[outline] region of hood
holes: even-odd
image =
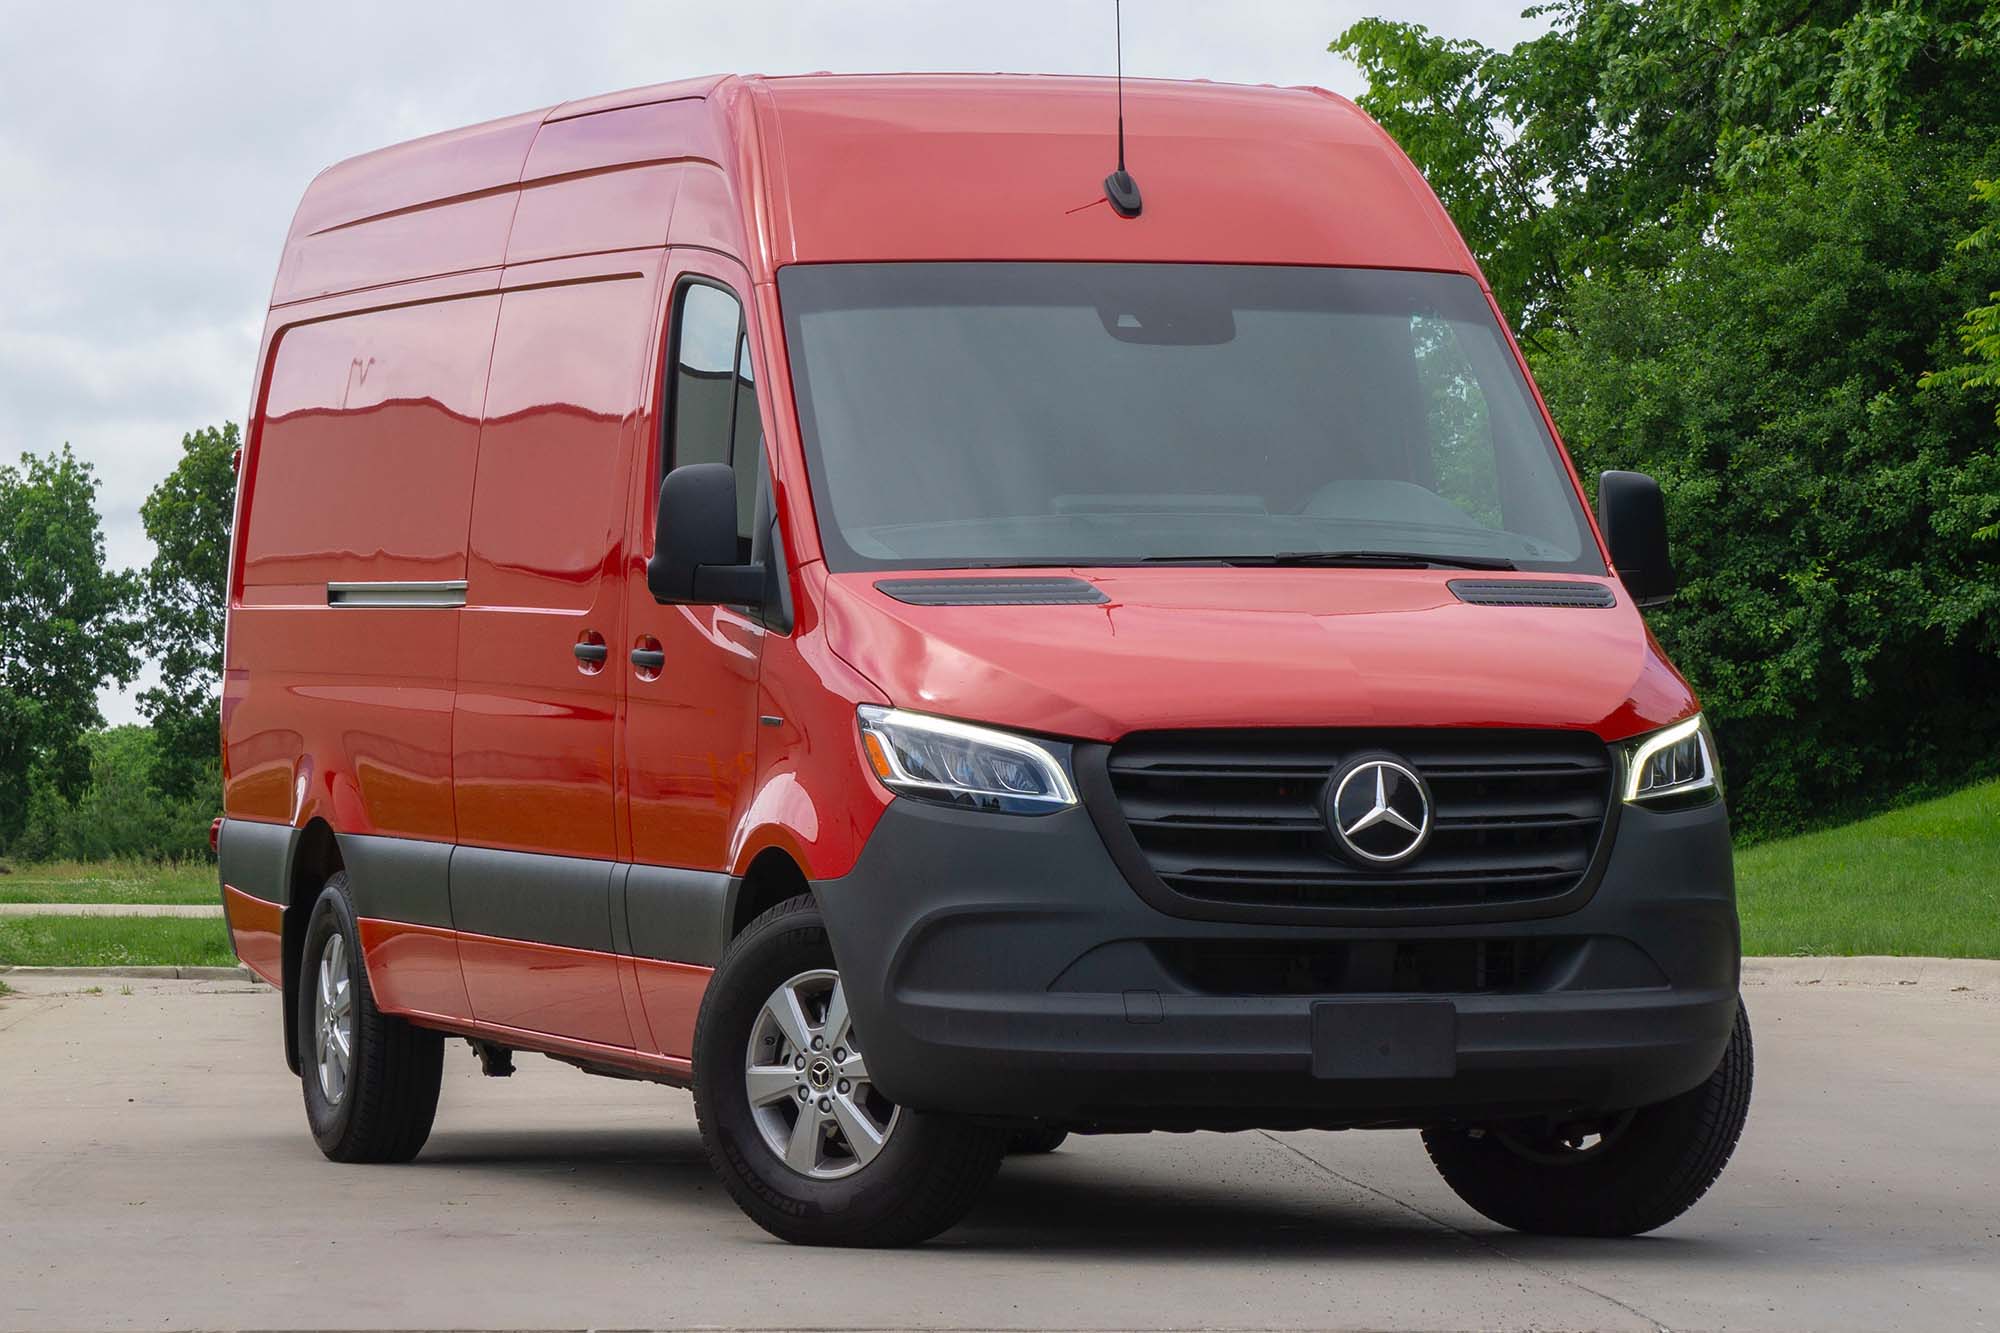
[[[1452,581],[1498,577],[1461,571],[1197,567],[1032,570],[1032,577],[1083,579],[1104,597],[1094,604],[912,605],[885,594],[877,584],[928,577],[915,572],[832,574],[825,588],[830,647],[902,708],[1046,734],[1108,742],[1142,729],[1237,726],[1499,726],[1586,729],[1612,741],[1678,720],[1696,707],[1691,690],[1665,659],[1616,581],[1513,574],[1506,579],[1607,583],[1617,595],[1611,607],[1468,604],[1451,591]],[[952,570],[934,576],[958,579],[1031,577],[1021,572]]]

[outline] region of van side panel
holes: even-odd
[[[453,738],[459,844],[451,864],[451,896],[466,987],[478,1021],[627,1049],[639,1044],[627,1015],[613,929],[614,899],[629,852],[616,821],[617,719],[629,648],[624,623],[623,526],[644,381],[655,352],[652,333],[662,263],[660,251],[627,252],[509,267],[493,359],[472,511]]]
[[[508,264],[613,250],[663,247],[683,175],[685,147],[708,121],[703,101],[685,100],[577,117],[544,125],[529,155],[507,251]]]
[[[503,260],[521,170],[544,113],[538,111],[428,137],[350,159],[324,171],[309,187],[293,224],[271,299],[274,306],[360,288],[499,265]]]
[[[266,401],[245,469],[246,503],[239,538],[239,590],[230,623],[224,807],[232,817],[298,825],[320,813],[338,832],[452,840],[455,830],[451,785],[450,714],[459,612],[446,606],[332,605],[339,584],[395,599],[398,585],[429,585],[434,600],[449,602],[436,588],[465,578],[464,545],[486,375],[499,299],[480,295],[349,315],[290,327],[277,338]]]
[[[606,578],[619,568],[627,476],[646,361],[660,255],[644,252],[592,261],[559,261],[509,271],[507,291],[495,349],[471,524],[455,741],[459,838],[468,845],[609,859],[620,856],[614,821],[614,715],[626,663],[621,598]],[[573,649],[593,637],[607,649],[597,664],[577,658]]]

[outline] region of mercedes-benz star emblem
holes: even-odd
[[[1328,825],[1344,851],[1363,863],[1381,866],[1399,864],[1413,858],[1424,847],[1432,827],[1432,804],[1426,784],[1412,768],[1390,757],[1364,757],[1349,764],[1330,784],[1326,815]]]

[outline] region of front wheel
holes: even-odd
[[[965,1216],[996,1172],[1007,1135],[954,1117],[899,1108],[874,1087],[867,1067],[866,1034],[854,1025],[820,914],[812,899],[800,896],[765,913],[731,944],[718,966],[702,1005],[695,1034],[694,1097],[700,1129],[713,1165],[739,1207],[767,1231],[794,1243],[882,1247],[915,1244],[938,1234]]]
[[[1739,1001],[1732,1037],[1716,1070],[1703,1085],[1663,1103],[1580,1122],[1425,1130],[1422,1140],[1442,1177],[1464,1202],[1498,1224],[1529,1233],[1603,1237],[1636,1235],[1658,1228],[1689,1209],[1715,1181],[1732,1155],[1747,1117],[1754,1068],[1749,1020]]]

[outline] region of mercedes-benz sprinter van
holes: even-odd
[[[1072,1131],[1414,1128],[1454,1190],[1491,1219],[1528,1231],[1624,1235],[1668,1222],[1716,1179],[1743,1125],[1751,1078],[1722,775],[1696,700],[1641,618],[1673,589],[1659,489],[1635,473],[1602,477],[1596,518],[1473,257],[1411,163],[1353,104],[1322,91],[1137,81],[1124,88],[1127,177],[1113,177],[1115,85],[1078,77],[711,78],[583,100],[394,147],[334,166],[311,183],[286,242],[263,337],[234,523],[223,713],[222,892],[239,957],[283,992],[284,1042],[317,1143],[335,1161],[408,1160],[431,1130],[446,1037],[466,1038],[490,1075],[535,1051],[592,1072],[690,1087],[715,1169],[756,1222],[796,1242],[909,1244],[962,1218],[1008,1151],[1048,1150]]]

